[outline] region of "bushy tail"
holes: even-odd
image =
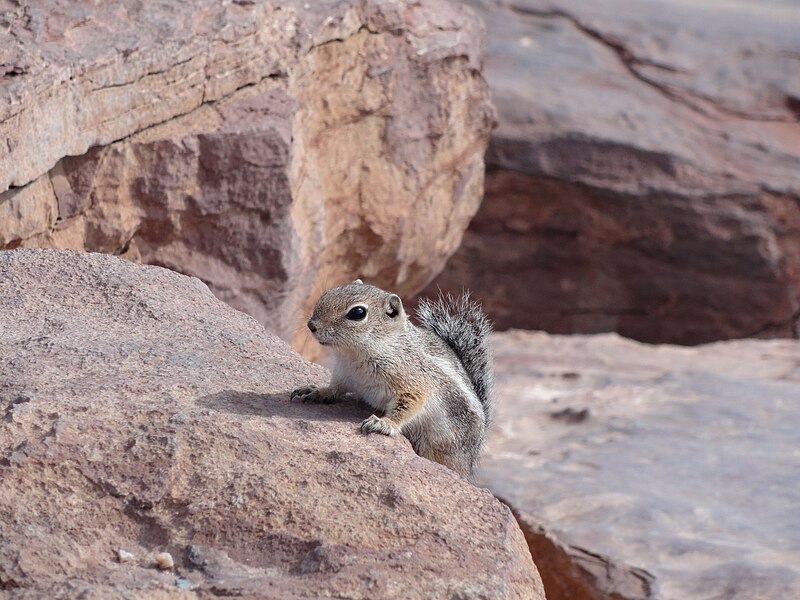
[[[469,292],[465,292],[461,297],[455,298],[448,293],[446,297],[441,295],[438,300],[423,299],[419,303],[416,315],[421,324],[441,338],[449,345],[463,365],[485,413],[487,425],[491,422],[493,415],[492,391],[493,385],[493,371],[491,351],[489,345],[489,335],[493,326],[478,303],[471,301]]]

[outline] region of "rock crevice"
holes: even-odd
[[[666,98],[677,102],[702,115],[708,115],[714,112],[740,119],[780,123],[787,122],[800,122],[795,111],[791,110],[792,96],[786,96],[786,104],[789,114],[762,114],[736,110],[717,102],[712,98],[698,94],[684,88],[668,85],[650,77],[638,67],[653,68],[660,71],[676,74],[689,74],[686,70],[664,62],[636,55],[622,40],[583,23],[576,15],[560,10],[543,10],[511,4],[496,4],[497,8],[505,8],[519,15],[540,18],[555,18],[567,20],[578,30],[609,49],[616,54],[620,62],[634,78],[657,91]]]

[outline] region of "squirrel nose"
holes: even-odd
[[[310,319],[307,323],[307,325],[309,329],[313,334],[317,331],[317,327],[313,319]]]

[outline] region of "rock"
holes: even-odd
[[[21,597],[182,597],[189,588],[199,597],[234,596],[280,598],[337,597],[360,598],[545,598],[521,532],[509,511],[487,491],[472,486],[443,467],[416,456],[405,439],[358,434],[362,413],[351,405],[312,406],[288,402],[288,391],[303,383],[323,383],[329,374],[304,360],[250,318],[221,303],[200,281],[158,267],[142,266],[107,255],[67,251],[19,249],[0,253],[0,523],[0,588]],[[174,572],[158,571],[150,558],[164,551],[174,557]],[[141,559],[120,563],[120,548]]]
[[[489,439],[478,478],[517,512],[543,580],[548,599],[681,599],[722,598],[733,600],[800,597],[800,522],[796,517],[800,494],[797,454],[800,443],[800,348],[796,342],[783,340],[722,342],[693,348],[643,345],[611,334],[567,337],[515,331],[494,335],[498,406],[495,427]],[[587,415],[579,420],[553,419],[554,414],[581,414]]]
[[[162,552],[154,555],[154,560],[157,567],[162,570],[170,570],[174,568],[174,560],[171,554],[167,552]]]
[[[425,293],[472,288],[501,328],[543,329],[556,333],[615,331],[638,340],[690,344],[747,336],[799,336],[800,304],[800,78],[785,76],[799,69],[798,5],[785,0],[769,4],[689,3],[677,0],[658,0],[632,9],[623,0],[515,0],[506,3],[472,0],[486,22],[489,40],[485,72],[498,107],[499,121],[487,155],[486,197],[457,254]]]
[[[295,339],[303,315],[324,288],[359,276],[407,295],[418,291],[438,272],[460,243],[463,231],[479,205],[483,187],[483,158],[494,116],[486,85],[480,73],[483,29],[473,13],[459,4],[433,1],[381,0],[333,2],[215,2],[130,6],[54,0],[2,12],[0,32],[8,30],[0,49],[0,193],[0,247],[56,247],[99,251],[174,269],[204,280],[218,297],[253,316],[287,340]]]

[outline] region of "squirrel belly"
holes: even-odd
[[[337,362],[329,388],[319,389],[307,387],[293,391],[292,397],[315,402],[329,402],[348,397],[356,397],[383,414],[373,415],[361,424],[364,433],[401,434],[408,438],[419,455],[447,466],[468,479],[473,474],[492,414],[491,386],[492,382],[491,357],[488,344],[489,322],[478,306],[463,297],[456,300],[449,298],[421,304],[418,316],[424,327],[417,327],[409,320],[398,296],[356,280],[356,282],[326,291],[318,302],[307,325],[317,340],[335,352]]]

